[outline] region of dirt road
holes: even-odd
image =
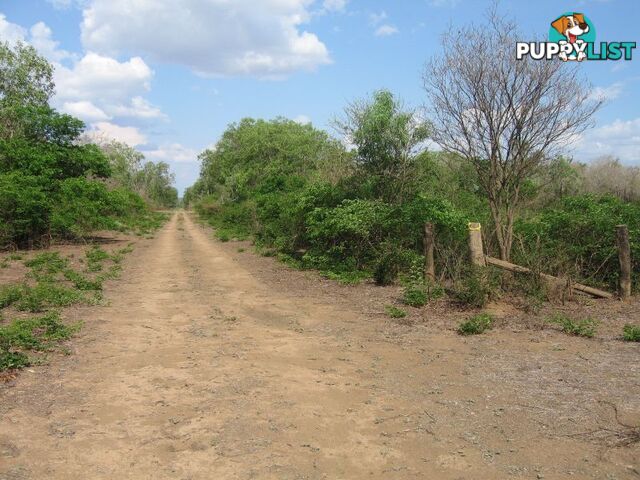
[[[405,327],[349,307],[348,297],[337,300],[304,289],[295,293],[244,267],[186,214],[178,212],[154,239],[141,241],[127,261],[123,276],[106,290],[109,306],[82,309],[85,325],[72,355],[23,373],[13,386],[0,387],[0,479],[347,479],[640,478],[640,445],[634,436],[640,423],[640,366],[637,345],[545,335],[496,331],[482,337],[463,339],[453,332]]]

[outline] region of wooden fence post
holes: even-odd
[[[481,224],[479,223],[470,222],[468,225],[469,231],[469,237],[470,259],[473,265],[482,267],[486,266],[486,262],[483,247],[481,231]]]
[[[630,245],[628,227],[625,225],[616,225],[617,237],[618,256],[620,265],[620,275],[619,282],[620,298],[623,300],[628,300],[631,295],[631,260]]]
[[[424,276],[425,280],[435,280],[434,250],[434,227],[432,223],[429,222],[424,224],[424,254],[425,258],[424,271]]]

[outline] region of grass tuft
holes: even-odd
[[[570,335],[579,336],[589,338],[594,337],[599,322],[590,318],[578,319],[574,319],[563,313],[558,313],[546,320],[550,323],[558,325],[563,332]]]
[[[472,335],[481,334],[492,327],[493,323],[493,317],[486,313],[476,315],[461,323],[456,331],[461,335]]]
[[[623,340],[631,342],[640,342],[640,325],[626,324],[623,329]]]
[[[58,343],[71,337],[78,329],[79,325],[68,326],[63,323],[58,312],[50,312],[43,316],[24,319],[18,319],[6,325],[0,327],[0,370],[20,368],[30,365],[31,361],[24,351],[32,351],[41,352],[53,350]]]
[[[385,310],[388,316],[392,318],[403,318],[407,316],[407,312],[404,310],[392,305],[387,305],[386,307],[385,305]]]

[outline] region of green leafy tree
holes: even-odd
[[[335,121],[335,126],[356,148],[355,160],[365,173],[371,176],[374,182],[374,195],[382,200],[393,203],[400,203],[408,198],[412,192],[416,156],[422,150],[429,135],[429,126],[420,116],[417,111],[405,109],[402,103],[388,90],[381,90],[373,94],[373,99],[356,101],[348,105],[343,119]]]

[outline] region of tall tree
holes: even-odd
[[[487,25],[475,25],[449,31],[443,37],[441,54],[433,59],[426,67],[423,78],[434,119],[433,139],[447,151],[459,154],[475,167],[490,208],[501,259],[509,260],[513,239],[513,227],[517,212],[522,200],[521,191],[524,184],[543,164],[568,145],[571,140],[591,126],[594,113],[599,109],[601,101],[592,101],[590,86],[579,75],[577,62],[537,61],[527,58],[517,60],[515,54],[515,41],[525,37],[517,29],[516,23],[494,11],[489,12]]]
[[[376,196],[388,202],[399,203],[406,199],[409,189],[414,161],[429,133],[428,124],[413,110],[405,109],[402,103],[388,90],[381,90],[374,93],[372,99],[353,102],[346,107],[344,118],[334,121],[335,127],[357,148],[356,161],[363,170],[374,178]]]

